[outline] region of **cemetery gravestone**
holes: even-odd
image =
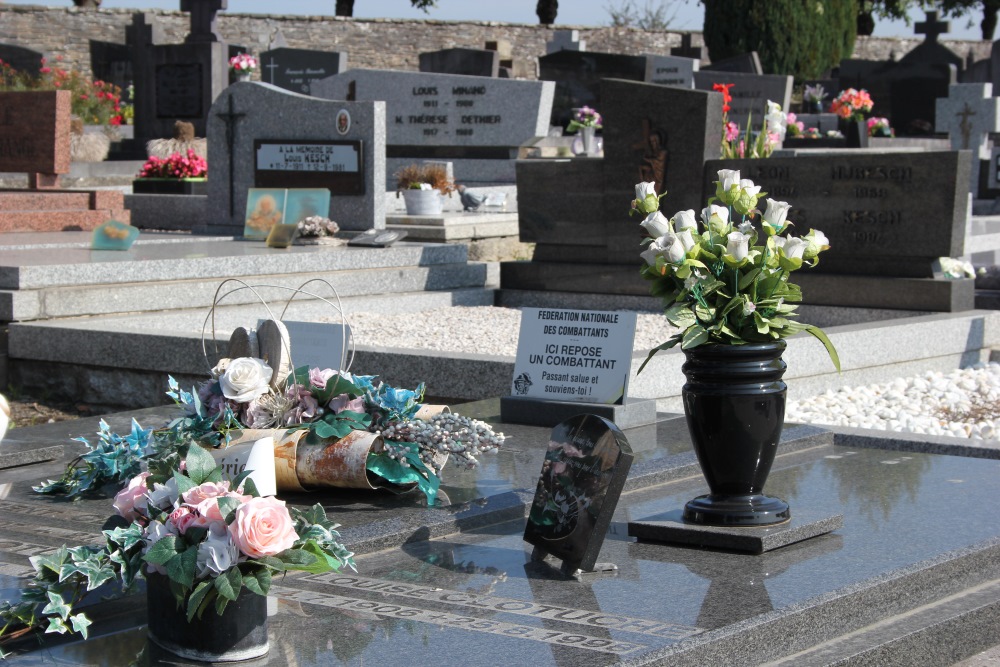
[[[460,182],[514,182],[514,162],[519,147],[547,134],[554,84],[548,82],[395,71],[355,69],[316,83],[313,87],[314,96],[325,99],[384,100],[386,111],[387,170],[389,175],[418,160],[449,160],[454,162],[455,177]]]
[[[562,50],[539,57],[539,79],[556,82],[555,95],[550,124],[566,127],[572,117],[573,109],[588,106],[604,113],[604,106],[601,96],[601,80],[607,78],[645,81],[647,70],[647,57],[617,54]]]
[[[734,84],[730,91],[733,99],[730,104],[729,120],[738,124],[742,130],[747,129],[748,120],[752,125],[752,130],[758,130],[762,124],[766,111],[766,105],[769,100],[782,105],[784,111],[789,111],[793,81],[792,76],[743,74],[731,72],[706,71],[694,72],[694,88],[701,90],[712,90],[713,85],[719,83]]]
[[[1000,105],[997,98],[992,97],[992,83],[976,83],[950,85],[948,97],[944,99],[938,99],[936,103],[936,130],[948,132],[953,150],[971,150],[970,186],[974,193],[978,191],[980,183],[980,161],[990,158],[988,143],[990,133],[1000,131]]]
[[[757,51],[750,52],[726,59],[711,63],[703,68],[706,71],[763,75],[763,70]]]
[[[284,48],[277,48],[261,53],[260,57],[262,81],[293,92],[310,95],[312,86],[315,82],[347,70],[347,54],[343,52],[327,52],[304,49]]]
[[[330,215],[344,230],[363,230],[385,226],[385,104],[381,102],[343,102],[324,100],[288,92],[268,84],[240,83],[226,89],[211,108],[208,123],[208,160],[214,166],[208,192],[209,231],[243,232],[248,189],[256,187],[325,187],[331,190]]]
[[[662,207],[670,212],[703,206],[701,178],[704,161],[718,157],[719,134],[722,120],[722,97],[719,93],[675,88],[637,82],[607,79],[603,81],[605,155],[602,160],[524,160],[517,163],[520,240],[536,243],[533,261],[501,264],[501,284],[503,288],[592,292],[648,294],[648,288],[638,274],[640,230],[637,223],[631,225],[623,218],[629,201],[634,198],[634,185],[641,181],[654,181],[657,193],[668,192]],[[625,278],[610,265],[629,267]]]
[[[91,70],[95,79],[101,80],[112,83],[120,88],[124,97],[126,89],[134,79],[132,67],[131,55],[128,47],[123,44],[90,40]]]
[[[646,54],[646,67],[645,82],[684,88],[693,88],[693,74],[699,71],[699,61],[693,59],[673,56],[665,56]]]
[[[581,40],[579,34],[579,30],[556,30],[553,35],[553,39],[546,44],[546,53],[549,54],[564,50],[575,51],[586,51],[586,42]]]
[[[419,53],[419,68],[420,72],[476,76],[491,77],[495,78],[499,76],[500,58],[498,52],[494,50],[462,48],[452,48],[429,52]]]
[[[572,418],[556,426],[551,434],[536,492],[525,529],[524,540],[537,547],[533,558],[540,559],[549,554],[563,561],[562,571],[566,574],[594,571],[597,559],[634,457],[626,437],[614,424],[597,416],[584,414]],[[599,569],[615,569],[611,566]]]
[[[969,161],[967,152],[925,152],[872,154],[841,152],[827,154],[752,160],[713,160],[705,163],[703,193],[706,198],[715,191],[718,169],[735,169],[761,187],[772,199],[790,202],[792,208],[787,218],[795,223],[796,236],[814,228],[825,232],[831,247],[816,267],[796,273],[796,281],[801,287],[807,303],[818,304],[947,311],[972,308],[972,281],[934,280],[937,258],[962,256],[964,247]]]
[[[5,44],[0,44],[0,60],[9,65],[14,69],[21,72],[37,73],[41,65],[43,54],[34,50],[15,45]]]
[[[674,56],[694,59],[700,61],[702,57],[702,47],[696,47],[692,45],[692,37],[691,33],[687,32],[681,35],[681,47],[672,47],[669,55]]]
[[[925,35],[925,40],[900,59],[901,63],[954,65],[960,72],[965,66],[963,59],[938,41],[938,36],[950,32],[950,22],[937,20],[937,11],[927,11],[925,21],[917,22],[914,27],[914,34]]]

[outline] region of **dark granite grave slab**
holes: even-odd
[[[995,520],[994,501],[1000,489],[1000,461],[833,445],[830,432],[789,425],[766,489],[797,507],[823,507],[844,514],[844,526],[832,533],[755,556],[633,541],[624,534],[628,521],[672,511],[705,488],[686,439],[684,419],[668,418],[653,427],[627,430],[637,457],[599,556],[618,565],[616,574],[570,582],[531,564],[531,547],[522,541],[525,513],[547,442],[548,429],[503,426],[513,436],[498,457],[485,457],[481,471],[446,475],[447,504],[429,510],[398,496],[330,492],[287,498],[293,504],[320,502],[343,524],[342,537],[360,553],[357,572],[286,576],[273,586],[270,666],[389,664],[440,665],[517,664],[575,666],[626,665],[832,664],[851,655],[871,656],[872,664],[952,664],[1000,641],[996,617],[1000,604],[1000,529]],[[112,504],[109,498],[67,503],[31,494],[28,485],[54,471],[0,471],[0,598],[9,598],[24,581],[29,555],[95,538]],[[84,643],[46,636],[13,646],[12,666],[129,664],[146,643],[142,593],[129,599],[90,605],[92,639]],[[24,429],[24,441],[52,442],[96,428],[96,419]],[[498,401],[464,405],[462,413],[495,420]],[[157,409],[137,415],[144,420],[170,417],[173,411]],[[108,416],[114,429],[127,428],[129,414]],[[916,439],[906,445],[915,451],[924,445]]]
[[[501,420],[506,423],[511,423],[550,427],[578,414],[593,414],[609,420],[622,429],[648,425],[657,422],[656,401],[652,399],[627,399],[623,405],[615,405],[534,399],[514,396],[501,397]]]
[[[730,104],[729,120],[738,124],[744,132],[749,121],[751,131],[756,132],[762,127],[767,109],[767,102],[771,101],[781,105],[783,110],[788,111],[790,107],[793,77],[786,75],[760,74],[715,71],[707,68],[693,74],[694,85],[696,89],[710,91],[716,83],[734,84],[730,90],[732,97]]]
[[[539,80],[556,82],[555,95],[552,109],[551,124],[565,127],[572,118],[573,109],[588,105],[604,114],[611,97],[601,88],[601,80],[609,78],[644,81],[646,69],[646,58],[642,56],[582,51],[562,50],[539,57]]]
[[[713,160],[705,163],[703,197],[713,195],[719,169],[735,169],[758,185],[773,199],[792,203],[788,219],[795,222],[797,233],[804,234],[811,228],[821,229],[830,240],[831,249],[823,254],[814,272],[857,273],[886,276],[933,277],[933,259],[940,257],[957,257],[963,255],[970,159],[964,151],[901,153],[872,153],[846,151],[789,158],[772,158],[765,161],[739,160]],[[887,248],[891,248],[892,263],[885,261]]]
[[[430,52],[419,53],[419,70],[423,72],[494,77],[499,76],[500,54],[495,50],[463,48],[451,48]]]
[[[712,526],[688,523],[682,519],[683,510],[678,509],[659,515],[628,522],[628,534],[641,542],[649,541],[718,549],[722,549],[759,554],[838,530],[843,527],[843,515],[819,512],[814,508],[793,507],[791,519],[781,524],[765,527],[740,527]]]
[[[347,53],[288,48],[284,47],[261,52],[261,81],[271,84],[290,91],[307,95],[311,95],[311,87],[314,82],[345,71],[347,67]]]
[[[763,74],[763,69],[757,51],[750,52],[713,62],[702,68],[704,70],[728,73],[742,73],[759,75]]]

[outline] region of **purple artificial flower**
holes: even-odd
[[[333,376],[337,375],[337,371],[327,368],[328,369],[309,368],[309,380],[311,385],[318,388],[325,388],[328,380]]]
[[[289,426],[314,421],[320,413],[319,404],[308,388],[293,384],[286,389],[286,396],[291,402],[291,407],[281,416],[281,421],[284,425]]]
[[[364,413],[364,399],[360,397],[354,399],[350,399],[348,394],[341,394],[331,399],[327,407],[336,415],[345,410],[360,413]]]

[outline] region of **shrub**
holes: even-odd
[[[793,75],[798,79],[819,77],[823,72],[851,55],[854,46],[858,8],[856,0],[703,0],[705,7],[703,34],[712,61],[717,61],[752,51],[758,51],[764,73]]]

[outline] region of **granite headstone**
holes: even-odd
[[[564,574],[594,571],[598,556],[634,457],[626,437],[614,424],[597,416],[582,414],[561,423],[552,430],[536,491],[524,533],[524,540],[535,546],[537,556],[549,554],[562,560]]]
[[[554,86],[551,82],[513,80],[444,74],[435,74],[381,70],[354,69],[313,84],[313,96],[330,100],[384,100],[386,112],[387,174],[391,175],[401,167],[419,160],[452,160],[456,179],[463,183],[473,181],[514,182],[514,162],[519,147],[547,134]]]
[[[708,71],[762,75],[763,69],[759,58],[759,54],[755,51],[750,52],[713,62],[705,66],[703,70]]]
[[[212,105],[208,122],[208,159],[213,169],[208,191],[209,231],[241,232],[243,228],[248,189],[254,187],[326,187],[331,188],[330,215],[345,231],[385,227],[385,102],[350,102],[325,100],[290,92],[268,84],[245,82],[229,86]],[[273,161],[290,148],[290,155],[303,159]],[[355,159],[345,161],[344,156],[353,151]],[[274,182],[275,172],[285,180]],[[320,184],[315,178],[327,179]]]
[[[734,84],[730,91],[732,98],[730,105],[729,120],[738,124],[742,129],[746,130],[748,119],[752,126],[750,129],[756,131],[762,126],[768,100],[782,105],[784,111],[788,112],[794,80],[792,76],[744,74],[727,71],[721,74],[717,71],[694,71],[694,87],[699,90],[712,90],[713,85],[719,83]]]
[[[670,55],[674,56],[694,59],[700,61],[702,57],[702,46],[694,46],[692,42],[692,35],[689,31],[681,34],[681,45],[678,47],[671,47],[670,51]]]
[[[41,65],[43,54],[32,49],[10,44],[0,44],[0,60],[9,65],[14,69],[20,72],[37,73]]]
[[[869,154],[844,151],[812,156],[802,155],[764,160],[713,160],[705,163],[704,198],[713,194],[719,169],[735,169],[765,190],[769,198],[793,204],[788,219],[795,222],[795,235],[806,234],[811,227],[823,231],[830,240],[831,249],[823,253],[820,264],[806,272],[932,278],[936,258],[962,256],[963,252],[969,172],[969,153],[955,151]]]
[[[461,48],[450,48],[431,52],[419,53],[419,71],[427,73],[437,73],[489,77],[496,78],[499,74],[500,55],[496,50]]]
[[[651,83],[693,89],[693,74],[699,71],[699,61],[691,58],[646,54],[646,68],[645,81]]]
[[[549,54],[564,50],[575,51],[586,51],[586,42],[580,39],[579,30],[555,30],[551,40],[546,43],[546,53]]]
[[[330,52],[290,48],[277,48],[260,53],[261,81],[295,92],[310,95],[313,82],[347,71],[347,52]]]
[[[588,105],[603,113],[605,108],[601,96],[601,80],[607,78],[645,81],[647,69],[646,57],[620,54],[562,50],[539,57],[539,79],[556,82],[555,95],[552,111],[551,124],[566,127],[572,117],[573,109]]]
[[[991,83],[976,83],[972,84],[956,84],[949,87],[948,97],[936,100],[936,131],[948,132],[953,150],[971,150],[971,160],[970,185],[975,192],[979,185],[980,160],[989,159],[990,155],[988,145],[990,133],[1000,131],[1000,101],[993,95]]]

